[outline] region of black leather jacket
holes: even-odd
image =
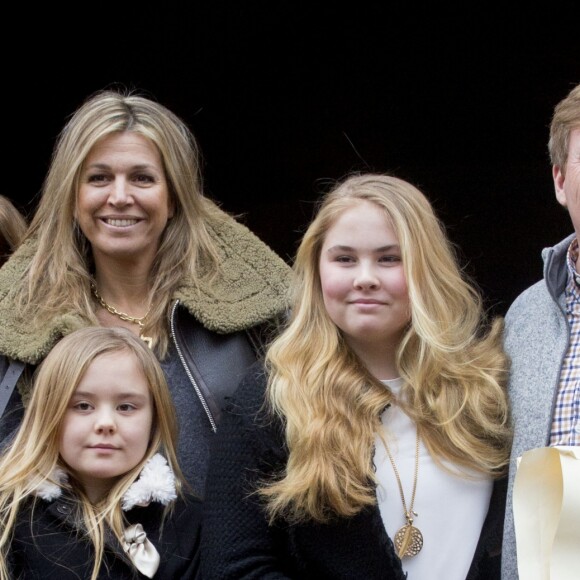
[[[199,323],[191,313],[176,300],[172,306],[170,322],[171,345],[167,356],[162,364],[173,398],[180,427],[178,451],[182,468],[186,477],[198,495],[203,496],[203,484],[212,435],[217,429],[221,416],[221,409],[226,397],[232,394],[247,370],[261,354],[260,326],[228,334],[221,334],[209,330]],[[11,368],[7,357],[1,356],[0,361],[0,373],[2,389],[14,389],[0,424],[0,435],[3,447],[22,420],[24,409],[21,396],[15,386],[23,371],[32,376],[35,366],[14,361]]]
[[[231,394],[246,372],[260,354],[261,346],[258,329],[251,329],[230,334],[219,334],[210,331],[196,321],[185,308],[179,308],[179,300],[172,306],[171,319],[171,335],[178,357],[205,412],[212,430],[216,431],[221,418],[221,411],[225,398]]]

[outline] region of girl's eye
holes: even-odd
[[[392,255],[385,255],[387,256],[382,256],[379,260],[380,262],[391,263],[396,263],[401,262],[401,258],[400,256]]]
[[[91,409],[91,405],[89,403],[85,402],[79,402],[74,405],[74,408],[80,411],[87,411]]]
[[[335,258],[336,261],[342,263],[349,263],[354,261],[354,258],[351,256],[344,255],[340,255]]]
[[[136,407],[134,405],[127,403],[123,403],[125,404],[120,404],[118,407],[119,411],[124,412],[129,412],[135,410]]]

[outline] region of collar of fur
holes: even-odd
[[[207,329],[221,333],[230,333],[251,328],[284,313],[288,303],[287,289],[290,281],[291,269],[279,256],[246,227],[216,206],[213,217],[208,225],[209,234],[215,242],[223,264],[222,275],[211,284],[193,285],[190,280],[184,280],[174,295]],[[34,365],[41,361],[61,337],[87,324],[85,320],[73,313],[56,317],[41,329],[33,329],[29,323],[17,317],[14,298],[9,292],[20,280],[36,250],[37,241],[32,237],[20,247],[0,270],[0,319],[2,327],[0,334],[0,354]]]
[[[145,464],[137,480],[131,485],[122,498],[122,510],[127,511],[136,506],[146,506],[153,501],[166,505],[177,498],[174,474],[166,460],[161,454],[157,453]],[[60,468],[56,468],[50,479],[44,482],[36,489],[35,494],[46,501],[53,501],[62,495],[62,487],[67,481],[67,473]]]

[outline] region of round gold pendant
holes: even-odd
[[[411,525],[407,524],[400,528],[396,534],[394,540],[394,542],[398,555],[401,559],[405,557],[411,557],[417,555],[421,550],[423,546],[423,537],[419,529]]]

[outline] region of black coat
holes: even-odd
[[[298,580],[401,580],[406,577],[391,540],[387,534],[377,505],[366,508],[352,518],[337,518],[328,524],[308,523],[293,526],[283,522],[269,527],[264,512],[256,497],[249,494],[258,478],[270,476],[283,468],[288,458],[281,423],[260,413],[265,387],[265,375],[257,364],[254,369],[242,383],[227,408],[214,443],[207,480],[201,548],[203,580],[278,580],[291,578]],[[488,512],[467,580],[499,580],[503,521],[506,489],[505,479],[496,483]]]
[[[9,564],[13,578],[26,580],[54,578],[60,580],[90,580],[95,553],[90,542],[83,538],[78,526],[77,503],[72,497],[62,497],[50,502],[41,499],[29,500],[19,515],[9,555]],[[199,548],[201,513],[201,502],[190,496],[175,501],[173,513],[165,518],[161,532],[160,527],[164,506],[155,502],[146,507],[135,507],[125,513],[130,524],[140,523],[160,555],[160,565],[154,578],[162,580],[176,580],[199,579]],[[98,579],[142,579],[147,577],[137,571],[115,538],[108,538],[103,562]]]

